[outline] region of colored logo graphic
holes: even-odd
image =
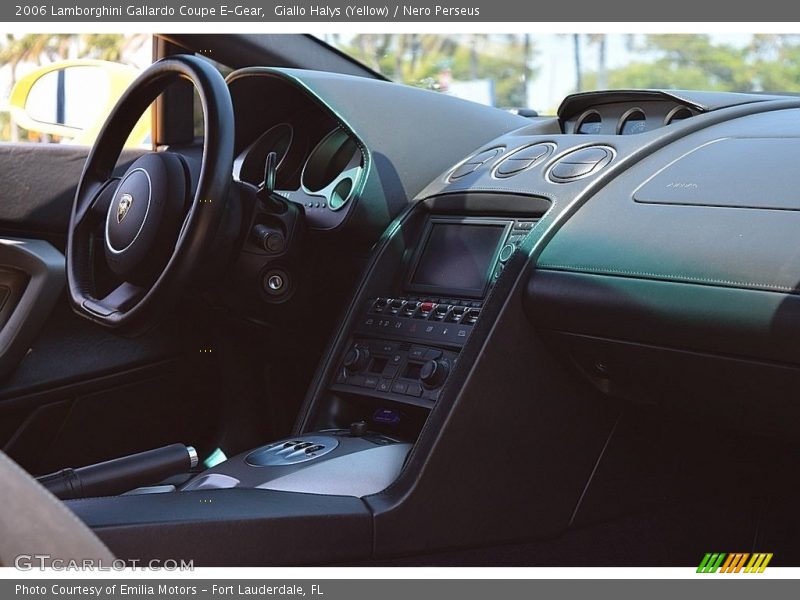
[[[696,573],[737,573],[741,572],[746,573],[763,573],[773,557],[773,553],[706,553],[697,569]]]

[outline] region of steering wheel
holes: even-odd
[[[101,325],[128,333],[140,332],[153,326],[179,296],[214,252],[216,237],[226,211],[231,183],[234,140],[234,119],[231,98],[223,76],[209,63],[195,56],[179,55],[156,61],[134,81],[113,108],[88,156],[77,189],[69,226],[66,263],[70,303],[77,313]],[[144,111],[166,88],[181,79],[191,82],[199,94],[203,109],[205,131],[199,175],[194,182],[185,158],[171,151],[148,152],[133,162],[121,177],[113,177],[112,172],[130,133]]]

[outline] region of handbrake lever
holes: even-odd
[[[57,497],[63,500],[80,498],[117,495],[135,488],[158,483],[171,476],[188,472],[198,464],[197,451],[192,447],[177,443],[159,448],[126,456],[79,468],[67,468],[40,477],[36,480]]]

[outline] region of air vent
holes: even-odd
[[[550,169],[547,177],[554,183],[565,183],[583,178],[597,173],[613,160],[615,153],[612,148],[604,146],[590,146],[567,153],[556,161]]]
[[[299,436],[293,439],[277,442],[258,449],[249,454],[245,460],[250,466],[282,466],[300,463],[318,458],[334,450],[339,444],[338,440],[330,436]]]
[[[514,151],[501,161],[496,168],[494,174],[498,178],[506,178],[511,177],[532,167],[543,162],[556,148],[555,144],[549,143],[542,143],[538,144],[526,146]]]
[[[453,171],[449,177],[449,181],[454,181],[462,178],[476,171],[484,165],[500,155],[503,149],[500,147],[481,152],[466,160]]]

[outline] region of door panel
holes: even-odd
[[[64,267],[64,256],[47,241],[8,237],[0,237],[0,379],[13,370],[30,347],[31,343],[56,302],[64,287],[65,278]]]
[[[136,338],[121,338],[73,314],[63,293],[64,271],[63,253],[73,196],[89,148],[54,144],[0,144],[0,172],[5,173],[0,195],[0,258],[0,293],[6,288],[6,307],[17,306],[0,331],[0,349],[15,316],[23,323],[24,335],[17,338],[15,359],[0,368],[0,419],[0,447],[30,471],[39,474],[67,466],[78,466],[174,442],[184,442],[208,450],[214,442],[215,402],[218,395],[215,355],[198,351],[207,345],[205,334],[190,306],[155,330]],[[126,151],[118,170],[123,171],[142,151]],[[35,309],[21,303],[27,292]],[[44,257],[37,272],[35,256]],[[50,276],[44,286],[42,271]],[[0,308],[0,326],[3,320],[4,308]]]
[[[3,181],[0,190],[0,231],[5,235],[16,235],[62,242],[57,247],[62,250],[68,226],[75,189],[89,151],[89,147],[58,144],[32,143],[0,143],[0,170],[3,174]],[[139,155],[144,154],[144,150],[124,150],[117,171],[121,174]]]

